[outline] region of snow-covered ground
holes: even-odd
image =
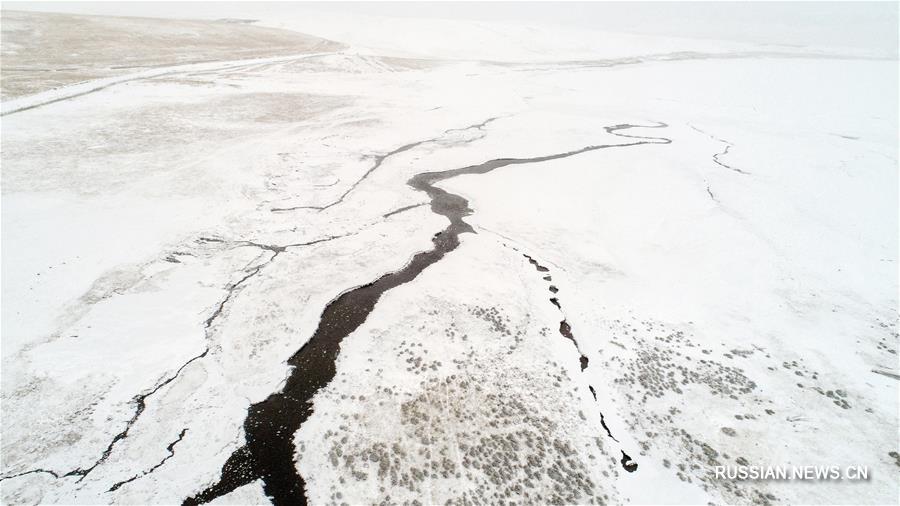
[[[4,504],[166,504],[210,500],[212,504],[291,503],[290,484],[302,483],[311,504],[780,503],[897,504],[898,470],[898,61],[880,48],[796,46],[491,22],[295,12],[211,12],[185,11],[203,22],[2,12],[2,437],[0,497]],[[722,479],[715,467],[736,466],[867,466],[869,480],[782,481]],[[280,413],[277,428],[302,421],[295,433],[279,434],[290,453],[280,455],[254,417],[302,390],[312,383],[311,408]],[[406,183],[418,174],[453,171],[418,189]],[[142,68],[124,69],[112,62],[136,54]],[[84,37],[57,36],[69,26]],[[77,46],[110,48],[80,54]]]

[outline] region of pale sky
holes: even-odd
[[[397,17],[461,19],[549,24],[639,33],[804,46],[826,46],[873,49],[896,56],[898,51],[898,2],[881,2],[513,2],[303,2],[301,7]],[[296,9],[299,5],[283,2],[3,2],[3,8],[10,9],[119,15],[196,18],[253,17],[253,11],[275,12]]]

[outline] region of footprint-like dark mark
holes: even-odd
[[[326,305],[314,335],[287,361],[291,368],[281,390],[249,407],[244,423],[246,444],[234,451],[222,468],[220,479],[196,495],[185,500],[184,505],[204,504],[258,479],[263,481],[263,490],[275,505],[306,505],[305,482],[298,472],[295,460],[294,436],[313,411],[311,398],[323,387],[329,384],[336,373],[336,362],[342,339],[361,326],[385,292],[413,280],[422,272],[459,246],[461,234],[475,231],[462,219],[472,213],[465,198],[448,192],[436,185],[442,181],[461,175],[486,173],[507,166],[542,162],[565,158],[600,149],[651,144],[668,144],[672,140],[663,138],[630,136],[616,132],[638,126],[624,124],[604,128],[609,133],[638,140],[622,144],[593,145],[572,151],[531,158],[506,158],[490,160],[481,164],[448,170],[418,173],[407,182],[410,187],[429,195],[431,211],[447,218],[450,222],[442,232],[433,236],[433,248],[416,254],[406,266],[359,287],[345,292]],[[661,128],[667,126],[661,123],[644,128]],[[582,355],[582,368],[587,367],[587,359]]]
[[[589,359],[581,351],[578,343],[572,332],[571,327],[564,318],[560,323],[559,331],[562,336],[572,341],[580,355],[580,363],[582,372],[588,367]],[[523,253],[523,257],[525,257],[531,265],[533,265],[538,272],[543,273],[549,272],[548,268],[542,265],[528,254]],[[556,306],[558,310],[562,311],[562,305],[557,297],[551,297],[550,302]],[[554,286],[550,286],[553,293],[557,293],[558,289]],[[552,276],[548,275],[542,278],[549,282]]]
[[[575,344],[576,348],[579,352],[580,358],[581,371],[584,371],[588,367],[589,360],[580,350],[577,341],[574,336],[571,330],[571,327],[566,320],[562,320],[559,327],[559,331],[561,335],[570,340]]]
[[[622,459],[620,461],[624,469],[630,473],[634,472],[638,468],[638,464],[627,454],[623,451],[621,451],[622,455]]]
[[[609,438],[616,442],[619,442],[612,434],[605,421],[605,418],[602,411],[598,411],[600,414],[601,420],[601,424],[603,428],[606,432]],[[595,390],[593,386],[589,384],[589,389],[595,401],[597,401],[597,395]]]
[[[572,341],[580,355],[579,359],[582,372],[589,366],[589,359],[581,352],[577,341],[567,320],[563,319],[560,323],[559,332],[562,336]],[[624,469],[629,472],[633,472],[637,469],[638,464],[622,450],[623,459],[620,461]],[[549,272],[549,270],[532,257],[523,253],[523,255],[528,261],[532,265],[540,272]],[[605,421],[605,417],[602,411],[598,410],[600,417],[602,426],[609,438],[618,443],[619,442],[612,434]],[[562,312],[562,306],[558,297],[552,297],[548,300],[553,304]],[[596,391],[592,385],[588,385],[589,389],[596,403],[597,397]],[[560,290],[554,285],[550,285],[549,290],[556,295]],[[548,275],[542,278],[549,282],[552,276]]]

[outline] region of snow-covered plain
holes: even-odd
[[[446,210],[406,183],[416,174],[457,169],[505,158],[523,159],[484,173],[462,173],[436,186],[468,200],[470,233],[459,234],[460,244],[412,279],[382,293],[365,321],[342,340],[333,379],[313,396],[312,414],[292,436],[294,464],[312,504],[613,503],[795,503],[894,504],[898,502],[898,61],[879,52],[760,44],[436,20],[315,17],[179,22],[3,12],[4,74],[15,50],[32,71],[4,83],[2,157],[2,503],[174,504],[199,495],[220,481],[224,464],[245,445],[247,409],[283,389],[293,372],[287,361],[311,339],[330,300],[408,266],[449,232]],[[137,29],[159,49],[191,29],[200,43],[146,59],[154,68],[122,73],[103,51],[69,62],[92,80],[59,88],[47,66],[58,65],[65,37],[34,38],[34,32],[68,25],[108,26],[122,54],[136,41],[121,35]],[[869,467],[865,481],[729,481],[714,477],[716,465]],[[269,482],[253,477],[212,504],[266,504]],[[261,43],[248,55],[233,47],[268,38],[280,41],[269,54]],[[306,30],[334,41],[276,29]]]

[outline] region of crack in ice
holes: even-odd
[[[213,312],[203,323],[207,344],[204,350],[183,363],[171,376],[156,385],[149,391],[135,396],[131,401],[135,406],[135,410],[131,418],[127,421],[124,429],[115,435],[97,460],[90,466],[86,468],[79,467],[61,475],[53,471],[40,469],[1,478],[0,480],[11,478],[31,473],[42,472],[50,474],[57,478],[78,476],[76,483],[81,482],[96,468],[101,465],[108,459],[117,443],[128,437],[130,430],[144,412],[147,399],[178,378],[189,365],[207,356],[211,348],[209,344],[211,328],[213,324],[222,314],[226,306],[232,299],[238,289],[276,259],[278,255],[289,248],[313,245],[352,235],[359,232],[353,232],[347,234],[328,236],[310,241],[288,244],[283,246],[267,245],[249,241],[238,241],[234,243],[238,246],[249,246],[256,247],[272,252],[272,256],[267,260],[248,270],[245,275],[237,281],[226,286],[226,294],[218,304]],[[224,239],[212,237],[200,237],[197,241],[209,243],[227,243]]]
[[[446,130],[440,136],[407,144],[402,146],[382,155],[375,155],[373,165],[337,199],[323,206],[297,206],[281,208],[272,208],[270,212],[282,212],[306,209],[314,210],[317,212],[321,212],[343,202],[345,198],[376,170],[382,165],[385,160],[395,155],[408,151],[421,145],[440,141],[443,137],[452,132],[460,132],[475,129],[480,130],[491,122],[497,119],[495,116],[480,123],[461,128],[450,129]],[[468,143],[475,139],[463,141],[463,143]],[[391,213],[383,216],[384,218],[388,217]]]
[[[712,139],[724,144],[726,146],[724,150],[718,153],[712,154],[712,161],[718,165],[729,170],[745,175],[750,175],[750,172],[726,164],[720,160],[720,157],[727,155],[729,151],[733,146],[732,142],[719,138],[692,125],[688,125],[694,130],[711,138]],[[709,191],[709,187],[707,187],[707,191]],[[711,191],[710,194],[712,196]],[[713,197],[714,201],[715,197]]]
[[[174,448],[179,442],[181,442],[188,430],[186,427],[181,432],[176,440],[169,444],[166,448],[169,454],[151,468],[126,480],[115,483],[107,492],[112,492],[124,485],[152,473],[172,457],[175,455]]]

